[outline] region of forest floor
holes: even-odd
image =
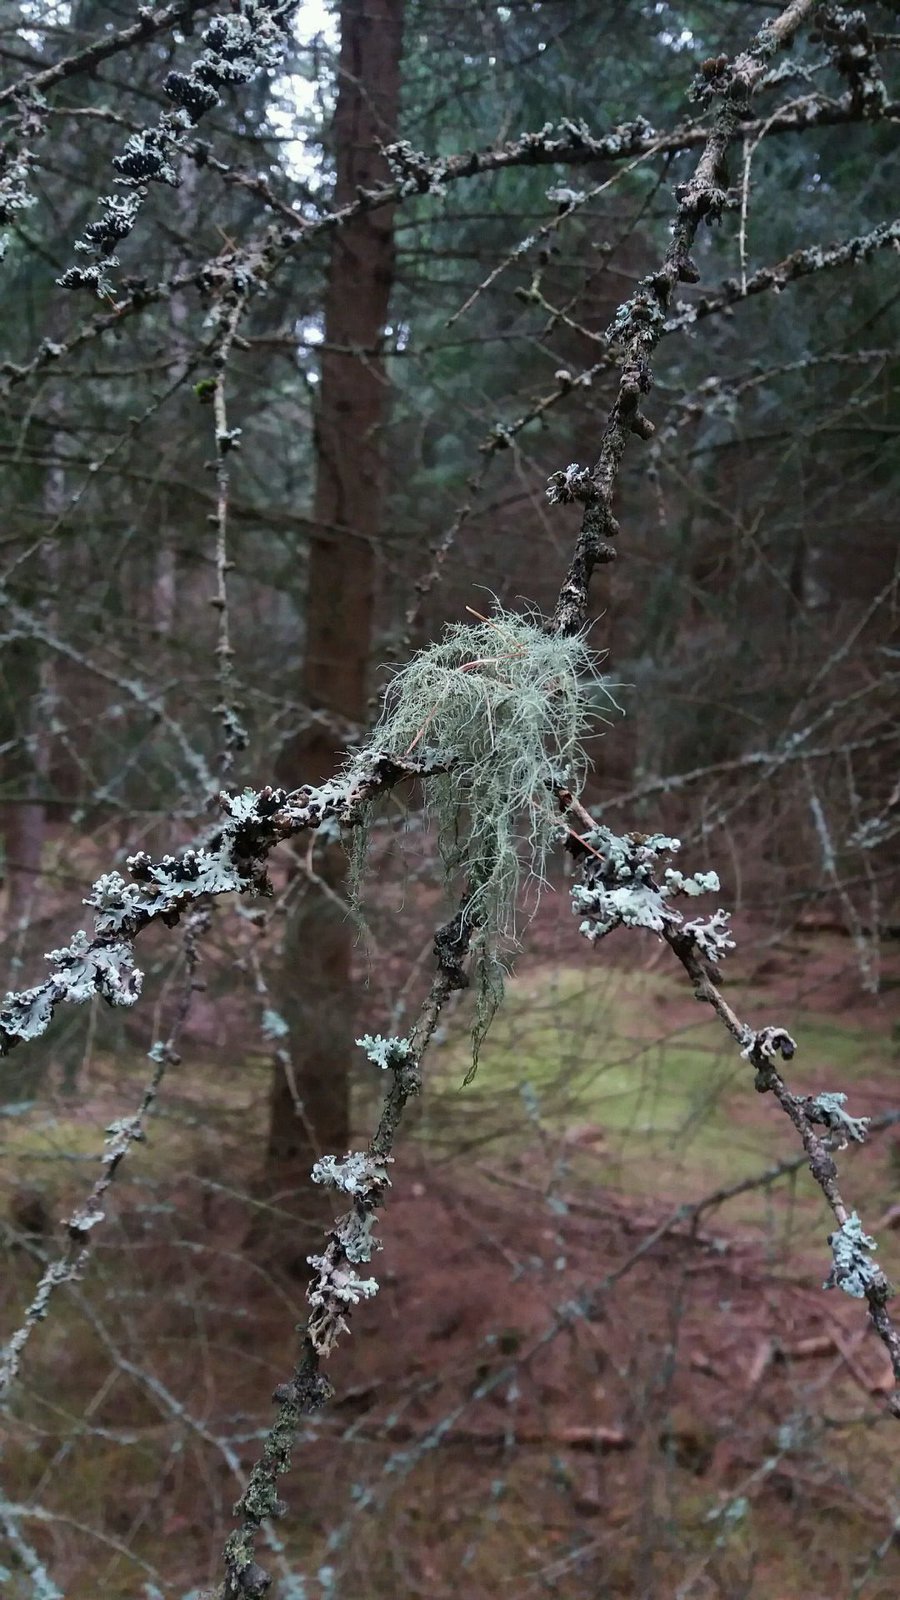
[[[591,950],[562,966],[551,929],[523,961],[468,1089],[465,1025],[451,1016],[395,1166],[374,1270],[380,1284],[331,1364],[336,1400],[309,1428],[283,1492],[292,1512],[280,1529],[289,1555],[309,1573],[309,1598],[487,1600],[487,1596],[704,1600],[886,1600],[900,1592],[896,1424],[886,1414],[889,1366],[858,1301],[821,1287],[830,1262],[826,1210],[804,1167],[693,1215],[681,1209],[798,1154],[791,1128],[716,1025],[647,947],[598,962]],[[182,1598],[213,1582],[239,1470],[251,1464],[270,1413],[266,1398],[290,1370],[293,1325],[303,1318],[302,1286],[244,1245],[250,1217],[288,1210],[252,1196],[269,1062],[252,1051],[241,1060],[200,1049],[169,1083],[147,1145],[131,1155],[89,1268],[34,1336],[3,1469],[10,1498],[46,1508],[27,1531],[72,1600]],[[863,996],[843,938],[800,933],[731,972],[728,999],[753,1022],[781,1021],[799,1038],[792,1087],[846,1090],[851,1112],[880,1118],[898,1107],[899,961],[888,950],[881,997]],[[97,1054],[76,1098],[40,1099],[5,1119],[0,1170],[19,1244],[11,1253],[3,1328],[13,1327],[57,1218],[92,1182],[104,1127],[131,1107],[146,1067]],[[900,1124],[839,1156],[846,1195],[876,1239],[886,1273],[900,1281]],[[370,1125],[376,1083],[358,1096],[360,1130]]]

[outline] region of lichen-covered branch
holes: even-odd
[[[781,1027],[766,1026],[756,1030],[738,1018],[722,995],[707,957],[688,929],[668,931],[663,935],[691,979],[696,997],[710,1004],[755,1070],[755,1086],[759,1092],[771,1092],[797,1131],[806,1154],[808,1165],[834,1216],[838,1228],[829,1237],[833,1259],[824,1287],[839,1287],[855,1298],[865,1299],[872,1326],[888,1352],[896,1386],[889,1402],[892,1413],[900,1419],[900,1334],[886,1309],[894,1289],[871,1255],[876,1243],[863,1232],[858,1215],[847,1207],[839,1187],[837,1166],[831,1151],[844,1148],[849,1140],[864,1142],[868,1118],[852,1118],[843,1109],[846,1096],[829,1090],[810,1097],[791,1093],[777,1062],[791,1059],[797,1048],[794,1039]]]
[[[135,964],[135,939],[155,921],[175,927],[186,910],[205,898],[225,893],[268,894],[265,860],[278,843],[332,819],[344,827],[358,826],[373,798],[403,781],[444,770],[445,762],[395,758],[376,752],[349,764],[343,773],[316,788],[307,785],[291,793],[269,787],[220,797],[226,820],[202,847],[154,861],[143,851],[129,858],[130,883],[117,872],[102,875],[84,902],[96,910],[92,937],[80,929],[66,947],[49,952],[50,976],[37,986],[7,994],[0,1008],[0,1056],[45,1032],[59,1004],[83,1004],[98,994],[113,1006],[131,1006],[141,994],[143,975]]]
[[[581,530],[555,613],[553,626],[561,633],[578,633],[586,622],[589,586],[596,565],[615,559],[614,540],[620,529],[612,509],[613,493],[630,434],[649,440],[655,429],[641,407],[652,386],[651,355],[665,332],[667,312],[678,283],[697,283],[700,273],[690,253],[702,222],[711,225],[720,219],[728,202],[727,150],[749,114],[750,99],[771,60],[815,10],[815,0],[793,0],[776,19],[763,25],[749,49],[732,61],[714,57],[704,64],[693,91],[696,99],[717,106],[694,175],[676,189],[677,210],[670,242],[660,267],[643,278],[630,298],[620,306],[607,337],[621,350],[619,390],[606,422],[597,461],[591,469],[569,468],[562,482],[556,473],[549,486],[552,500],[578,500],[584,507]]]
[[[56,281],[65,288],[91,287],[101,297],[112,298],[111,271],[120,264],[114,250],[133,229],[148,193],[148,184],[159,183],[176,188],[180,180],[170,158],[187,145],[188,135],[202,117],[221,103],[220,89],[227,85],[249,83],[258,73],[278,65],[286,49],[288,21],[298,0],[241,0],[232,15],[214,18],[201,35],[205,48],[186,73],[169,71],[162,88],[175,107],[162,113],[156,126],[131,135],[122,153],[112,158],[122,193],[101,197],[102,215],[87,225],[75,251],[97,258],[88,267],[72,266]]]
[[[0,154],[0,227],[13,221],[18,214],[35,203],[28,186],[29,174],[37,159],[35,147],[45,132],[50,109],[44,92],[66,79],[94,71],[100,63],[190,18],[201,6],[204,0],[180,0],[180,2],[154,12],[148,7],[140,8],[137,22],[127,28],[92,41],[90,45],[42,70],[24,77],[0,90],[0,107],[9,103],[17,108],[13,131],[5,136]],[[0,260],[5,252],[7,240],[0,235]]]
[[[36,1326],[45,1319],[53,1293],[63,1284],[78,1282],[91,1254],[94,1228],[105,1220],[104,1198],[132,1146],[145,1139],[144,1124],[155,1103],[167,1066],[179,1064],[178,1047],[196,985],[198,942],[209,925],[209,912],[198,908],[187,918],[184,939],[185,973],[179,1003],[167,1037],[154,1043],[148,1055],[154,1067],[135,1114],[115,1121],[107,1129],[100,1173],[85,1201],[65,1219],[67,1237],[65,1249],[44,1271],[21,1324],[0,1353],[0,1400],[5,1396],[18,1373],[24,1348]]]
[[[465,962],[476,925],[465,905],[435,934],[435,975],[414,1027],[405,1038],[363,1037],[359,1042],[372,1062],[390,1075],[377,1129],[365,1151],[350,1152],[341,1161],[330,1155],[315,1163],[313,1179],[347,1196],[351,1207],[337,1220],[320,1255],[309,1257],[314,1273],[306,1294],[311,1308],[302,1336],[300,1356],[290,1379],[274,1391],[278,1412],[245,1489],[234,1509],[240,1524],[229,1537],[224,1550],[225,1575],[217,1600],[261,1600],[271,1585],[271,1576],[256,1559],[255,1542],[264,1521],[283,1515],[286,1508],[278,1495],[278,1480],[289,1468],[301,1420],[321,1409],[333,1392],[319,1365],[348,1327],[354,1305],[378,1292],[377,1280],[356,1272],[381,1246],[373,1231],[389,1185],[388,1168],[407,1102],[420,1090],[422,1061],[448,997],[468,984]]]
[[[799,249],[775,264],[760,269],[748,276],[744,284],[734,279],[725,280],[722,293],[714,296],[705,296],[692,305],[679,309],[666,320],[665,334],[686,329],[743,301],[769,291],[780,294],[789,284],[817,273],[854,265],[867,260],[882,249],[900,249],[900,218],[881,223],[865,233],[847,240]]]
[[[886,1308],[894,1289],[870,1253],[876,1246],[842,1196],[833,1152],[866,1140],[869,1119],[848,1114],[844,1093],[824,1090],[812,1096],[794,1094],[787,1086],[778,1062],[791,1060],[798,1046],[782,1026],[768,1025],[755,1029],[736,1014],[719,987],[718,964],[734,946],[727,912],[720,908],[709,916],[687,920],[673,900],[719,890],[717,874],[703,871],[689,876],[663,863],[677,853],[681,841],[659,834],[617,834],[596,822],[565,793],[560,798],[570,814],[581,821],[582,832],[569,835],[569,849],[579,862],[580,876],[572,891],[573,909],[582,918],[581,931],[594,944],[621,926],[644,927],[667,942],[690,979],[696,998],[709,1004],[755,1071],[755,1088],[773,1094],[799,1135],[811,1171],[838,1225],[829,1238],[834,1259],[824,1287],[838,1287],[867,1303],[871,1323],[890,1356],[896,1387],[890,1402],[893,1413],[900,1418],[900,1334]]]
[[[671,155],[704,145],[707,135],[703,128],[693,125],[658,134],[645,119],[622,123],[604,135],[593,135],[583,122],[564,121],[556,128],[551,124],[498,148],[430,159],[401,144],[390,147],[398,178],[390,184],[361,192],[351,204],[319,217],[288,222],[288,226],[275,227],[240,250],[227,253],[197,267],[187,268],[161,284],[136,286],[108,312],[94,316],[63,342],[44,340],[30,362],[0,362],[0,372],[12,388],[84,347],[123,321],[184,290],[234,284],[260,287],[295,250],[312,242],[321,234],[343,226],[362,212],[396,204],[415,195],[441,192],[450,183],[521,166],[568,165],[639,158],[651,154]],[[836,99],[811,95],[761,122],[742,122],[742,130],[748,138],[803,131],[861,120],[861,112],[851,93]],[[900,107],[885,102],[876,113],[885,120],[900,120]],[[11,179],[11,192],[28,204],[21,173]],[[13,167],[23,156],[13,145],[7,158]],[[260,179],[247,180],[258,188]]]
[[[34,91],[42,93],[64,80],[84,74],[90,74],[104,61],[190,18],[207,4],[207,0],[179,0],[174,4],[153,11],[150,7],[141,7],[136,22],[114,33],[105,33],[80,50],[35,73],[26,76],[0,90],[0,106]]]
[[[17,114],[15,120],[15,137],[7,141],[0,153],[0,227],[5,227],[36,202],[29,188],[29,175],[36,158],[34,147],[44,131],[43,102],[36,92],[24,93],[17,101]],[[8,249],[8,236],[0,233],[0,261]]]

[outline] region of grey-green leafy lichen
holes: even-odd
[[[312,1181],[333,1187],[353,1196],[359,1195],[369,1197],[381,1192],[389,1183],[384,1160],[366,1151],[349,1152],[343,1160],[339,1160],[332,1155],[327,1155],[316,1161],[311,1171]]]
[[[237,827],[222,830],[214,849],[189,850],[179,857],[165,856],[159,864],[142,854],[128,859],[135,882],[128,883],[117,871],[100,876],[83,902],[96,910],[92,940],[82,929],[75,933],[69,945],[49,952],[46,958],[52,969],[49,978],[36,987],[7,995],[0,1009],[0,1054],[7,1052],[14,1041],[33,1039],[45,1032],[59,1003],[85,1003],[98,994],[112,1006],[131,1006],[141,994],[143,975],[134,962],[133,941],[137,932],[151,920],[177,921],[189,902],[205,895],[247,890],[254,884],[253,864],[237,861],[234,849],[241,837]]]
[[[356,1044],[364,1050],[369,1060],[375,1065],[384,1070],[393,1070],[405,1064],[411,1058],[412,1048],[408,1040],[398,1037],[384,1037],[379,1034],[374,1036],[367,1034],[356,1040]]]
[[[370,1151],[350,1152],[342,1161],[328,1154],[314,1164],[311,1174],[313,1181],[333,1188],[349,1195],[354,1203],[353,1209],[337,1220],[333,1230],[332,1247],[335,1254],[341,1252],[348,1261],[355,1264],[369,1260],[374,1252],[381,1249],[381,1243],[373,1236],[378,1208],[390,1183],[386,1166],[392,1158],[378,1156]],[[322,1264],[331,1265],[324,1257],[311,1257],[309,1262],[322,1271]],[[324,1304],[329,1279],[326,1273],[321,1302],[312,1302]]]
[[[776,1025],[767,1025],[757,1031],[745,1024],[741,1038],[741,1056],[752,1063],[757,1070],[759,1084],[768,1086],[768,1072],[778,1059],[790,1060],[796,1052],[796,1042],[784,1028]]]
[[[854,1298],[865,1298],[868,1290],[881,1286],[883,1276],[868,1252],[877,1248],[876,1241],[863,1232],[858,1214],[854,1211],[829,1238],[833,1256],[833,1265],[823,1288],[839,1287]]]
[[[307,1329],[308,1335],[315,1349],[321,1354],[327,1356],[342,1333],[348,1331],[348,1324],[343,1313],[365,1298],[371,1298],[377,1293],[378,1283],[375,1278],[361,1279],[352,1266],[342,1264],[330,1253],[307,1257],[317,1276],[307,1292],[311,1309]]]
[[[807,1113],[812,1121],[823,1123],[837,1139],[839,1149],[845,1148],[850,1140],[860,1143],[865,1143],[870,1117],[855,1118],[843,1109],[847,1099],[846,1093],[838,1092],[821,1092],[807,1102]]]
[[[677,929],[690,936],[705,957],[713,961],[721,959],[733,946],[727,913],[720,909],[707,918],[686,922],[681,911],[671,903],[675,896],[693,897],[719,891],[719,880],[715,872],[699,872],[689,876],[672,867],[661,867],[662,860],[680,850],[680,841],[667,835],[617,834],[601,825],[580,838],[585,850],[580,881],[572,889],[573,910],[584,918],[580,931],[593,943],[621,926],[640,927],[660,934]]]
[[[548,480],[546,491],[547,499],[551,505],[574,503],[580,501],[586,503],[592,499],[594,494],[593,476],[590,468],[582,467],[578,462],[572,462],[565,469],[553,473]]]
[[[0,1053],[5,1053],[12,1041],[35,1039],[46,1031],[56,1006],[62,1002],[83,1003],[99,993],[110,1005],[130,1005],[139,997],[143,974],[135,967],[130,945],[123,941],[92,945],[83,931],[78,931],[68,947],[48,952],[47,959],[53,970],[44,983],[17,993],[7,995],[0,1009]]]

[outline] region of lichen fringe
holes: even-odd
[[[447,761],[448,772],[423,779],[425,811],[437,824],[438,844],[448,888],[468,887],[466,914],[476,929],[472,944],[477,997],[473,1035],[474,1059],[503,994],[504,956],[515,945],[517,912],[523,873],[539,891],[544,882],[547,854],[562,832],[552,785],[561,782],[578,794],[588,767],[582,740],[596,716],[598,700],[614,704],[600,677],[596,657],[581,637],[561,638],[546,631],[538,618],[497,609],[489,620],[448,626],[440,640],[415,654],[389,684],[382,713],[366,749],[354,758],[364,762],[380,754]],[[354,832],[351,842],[351,884],[356,892],[363,877],[368,841],[368,817]]]

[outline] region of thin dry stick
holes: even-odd
[[[872,995],[879,993],[879,957],[877,924],[869,941],[852,898],[841,880],[835,848],[828,822],[808,763],[804,763],[803,772],[807,787],[810,809],[821,853],[823,874],[831,883],[844,910],[849,930],[857,955],[863,988]]]
[[[762,125],[752,141],[745,133],[743,141],[742,161],[741,202],[738,243],[741,289],[743,296],[747,291],[747,229],[749,206],[751,166],[754,154],[770,130],[778,114],[774,112]]]
[[[209,603],[218,612],[218,634],[216,648],[219,688],[219,702],[215,708],[223,729],[223,745],[220,762],[222,781],[227,781],[238,752],[246,748],[250,738],[241,719],[234,668],[234,652],[230,638],[228,598],[228,575],[235,567],[228,553],[228,515],[230,484],[229,455],[239,447],[240,429],[229,429],[225,387],[227,367],[241,319],[247,306],[248,292],[233,291],[231,307],[221,309],[223,331],[213,358],[216,369],[212,399],[215,425],[217,500],[214,518],[216,531],[215,553],[216,591]]]
[[[573,194],[561,207],[558,215],[539,227],[534,234],[519,243],[487,276],[470,294],[462,305],[445,322],[444,327],[449,330],[514,262],[555,233],[580,208],[598,197],[620,180],[661,150],[666,142],[662,139],[650,144],[637,156],[615,172],[606,180],[581,194]]]

